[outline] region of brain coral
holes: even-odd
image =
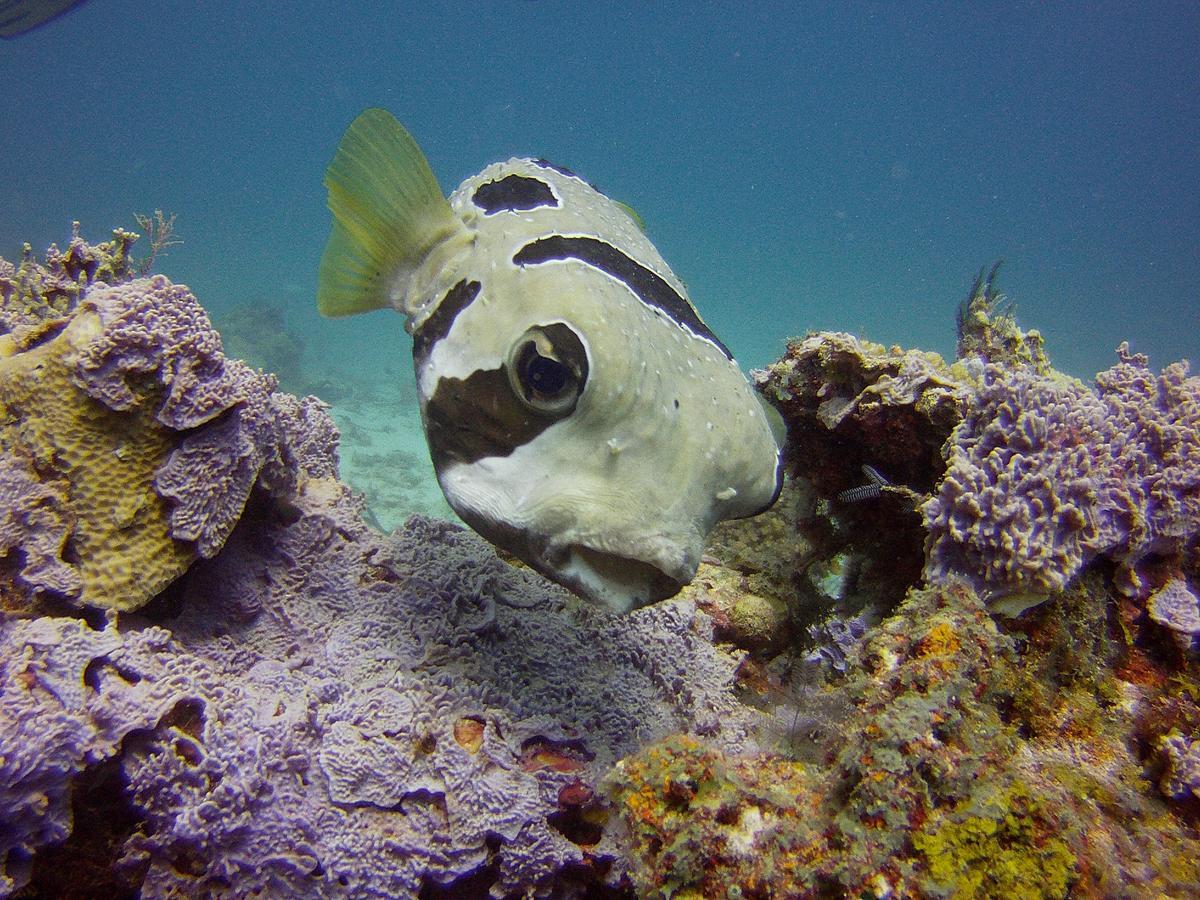
[[[53,583],[42,580],[27,581],[26,604],[46,590],[90,604],[132,609],[147,600],[184,571],[195,554],[189,546],[172,538],[166,525],[167,501],[152,491],[153,474],[166,462],[177,436],[154,421],[151,408],[141,404],[119,413],[90,397],[75,382],[76,358],[103,330],[98,313],[86,308],[74,316],[56,336],[0,360],[0,448],[5,452],[0,467],[13,471],[18,465],[60,496],[57,520],[24,518],[22,542],[8,550],[24,554],[27,571],[31,555],[43,555],[48,541],[57,542],[61,550],[54,558],[72,574]],[[63,542],[58,536],[65,522],[71,527]],[[44,534],[46,527],[56,530],[53,539]]]

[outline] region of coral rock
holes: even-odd
[[[845,333],[815,333],[789,343],[784,358],[754,375],[760,391],[781,410],[789,427],[788,454],[792,470],[815,478],[829,497],[855,484],[861,463],[868,462],[887,472],[892,481],[916,487],[931,486],[940,470],[938,451],[957,419],[965,388],[938,354],[884,347]],[[820,467],[840,470],[841,477],[830,477]]]

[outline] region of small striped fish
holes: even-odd
[[[772,505],[781,487],[779,429],[726,348],[696,313],[682,284],[646,237],[635,215],[567,170],[541,160],[512,158],[468,179],[446,200],[415,141],[387,111],[370,108],[347,129],[325,177],[334,225],[319,270],[318,307],[333,317],[392,306],[407,317],[426,438],[439,482],[450,506],[477,532],[588,600],[620,613],[673,595],[694,577],[709,529],[722,519],[752,515]]]

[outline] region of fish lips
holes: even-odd
[[[703,549],[702,539],[696,534],[693,539],[663,534],[624,534],[620,536],[555,533],[553,537],[527,527],[518,528],[469,509],[456,510],[468,525],[491,542],[522,560],[538,572],[600,608],[619,614],[674,596],[694,578]]]
[[[699,549],[684,548],[666,536],[651,536],[638,540],[621,542],[615,547],[611,541],[558,543],[540,554],[534,566],[551,578],[588,600],[615,613],[623,613],[674,596],[695,577],[700,553]]]

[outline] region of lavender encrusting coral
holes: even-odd
[[[47,591],[68,596],[80,590],[79,572],[62,560],[63,547],[68,537],[70,516],[67,507],[67,500],[60,487],[43,481],[34,469],[31,460],[9,452],[4,464],[0,466],[0,559],[19,550],[22,561],[15,577],[29,591]]]
[[[1044,594],[1063,589],[1094,557],[1105,555],[1117,563],[1120,585],[1129,595],[1144,597],[1148,591],[1141,568],[1148,558],[1179,557],[1200,532],[1200,377],[1188,375],[1187,363],[1175,363],[1157,375],[1150,371],[1145,356],[1132,356],[1122,344],[1117,365],[1096,376],[1096,392],[1071,379],[1026,368],[987,367],[981,387],[947,445],[947,470],[934,496],[921,507],[928,532],[926,576],[936,582],[956,573],[971,577],[979,589],[990,594]]]
[[[804,657],[807,662],[817,665],[822,665],[840,674],[846,674],[850,665],[851,656],[865,636],[869,625],[868,620],[862,615],[846,618],[834,615],[807,627],[807,635],[813,648]]]
[[[562,591],[500,562],[483,542],[450,524],[418,519],[390,539],[368,532],[357,517],[357,504],[338,482],[314,478],[295,500],[299,519],[242,524],[217,559],[197,564],[184,585],[183,613],[164,627],[91,630],[72,620],[39,619],[0,626],[7,669],[2,697],[14,721],[58,721],[79,738],[54,750],[63,758],[52,771],[37,766],[37,787],[10,773],[0,794],[29,820],[33,792],[65,798],[70,779],[85,767],[119,752],[133,806],[145,824],[124,842],[117,868],[145,870],[142,889],[151,893],[226,889],[353,896],[415,896],[423,886],[488,871],[498,894],[550,883],[566,867],[617,854],[604,840],[585,851],[552,825],[564,787],[593,783],[617,758],[668,732],[694,729],[734,751],[746,742],[752,721],[732,696],[734,663],[704,639],[707,620],[689,604],[664,605],[619,619],[565,604]],[[48,835],[64,836],[71,824],[61,801],[2,849],[27,855]],[[68,698],[31,689],[19,672],[48,669],[83,687]],[[86,652],[64,653],[65,629],[89,637]],[[461,738],[458,724],[478,723],[476,743]],[[29,733],[31,760],[48,751]]]
[[[1103,404],[1080,383],[1064,378],[1050,379],[1030,369],[1010,370],[991,364],[965,416],[955,428],[949,440],[946,471],[933,497],[921,507],[928,534],[926,574],[933,581],[941,581],[950,573],[962,573],[973,579],[980,591],[1050,591],[1062,589],[1095,551],[1099,513],[1095,450],[1079,439],[1104,416]]]
[[[125,410],[139,400],[129,382],[151,377],[166,389],[155,414],[159,422],[177,432],[199,427],[247,398],[245,378],[227,372],[220,339],[203,309],[185,286],[172,284],[161,275],[112,286],[98,286],[87,293],[85,305],[99,315],[102,331],[81,353],[76,367],[80,386],[112,410]]]
[[[1119,561],[1129,593],[1144,592],[1139,566],[1148,556],[1176,557],[1200,536],[1200,376],[1190,375],[1187,361],[1173,362],[1156,375],[1149,367],[1146,355],[1130,353],[1127,343],[1117,349],[1119,363],[1096,376],[1097,391],[1108,412],[1099,433],[1108,461],[1101,487],[1101,551]]]

